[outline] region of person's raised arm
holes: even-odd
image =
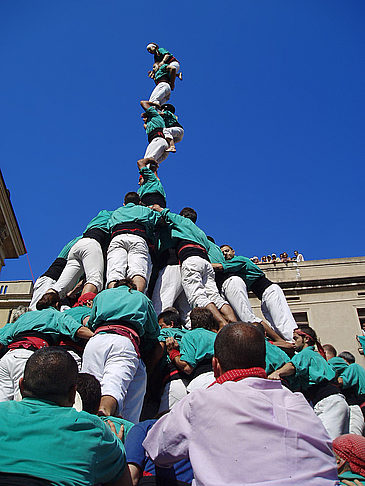
[[[140,170],[147,166],[148,164],[152,162],[156,162],[154,158],[150,157],[151,158],[147,158],[139,159],[137,162],[138,169]]]
[[[152,105],[149,101],[143,100],[140,101],[141,106],[145,111],[151,107]]]
[[[170,337],[166,339],[166,346],[171,362],[173,362],[179,370],[189,375],[190,374],[192,373],[194,369],[190,364],[185,361],[181,360],[179,350],[178,352],[179,346],[177,342],[174,338]]]
[[[290,376],[296,373],[296,369],[292,362],[287,362],[284,366],[270,374],[267,378],[274,380],[279,380],[283,377]]]
[[[87,340],[91,338],[95,334],[88,327],[82,326],[77,330],[76,335],[77,337],[83,339]]]

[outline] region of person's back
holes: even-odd
[[[23,474],[46,479],[57,485],[77,486],[108,482],[121,478],[125,465],[124,449],[119,440],[100,419],[85,412],[78,412],[72,408],[75,397],[77,375],[78,373],[76,362],[67,352],[52,347],[36,351],[28,360],[20,386],[23,397],[23,401],[0,403],[0,430],[2,437],[2,446],[0,452],[0,469],[1,473]]]
[[[278,383],[265,379],[265,342],[263,334],[254,326],[242,323],[227,324],[218,334],[215,343],[215,355],[213,359],[213,367],[216,380],[207,390],[196,390],[175,405],[168,415],[161,418],[152,428],[144,442],[144,446],[152,460],[159,466],[166,466],[184,457],[189,457],[194,471],[194,486],[215,486],[225,484],[232,486],[257,485],[284,486],[302,485],[323,486],[336,484],[337,472],[330,439],[321,423],[301,394],[294,394]]]
[[[100,482],[103,476],[107,477],[114,470],[116,475],[122,469],[124,462],[122,449],[117,447],[117,442],[116,438],[104,423],[97,417],[84,412],[78,412],[71,407],[61,407],[52,402],[30,398],[26,398],[19,402],[14,401],[0,403],[0,430],[2,434],[2,446],[0,450],[0,471],[11,473],[26,473],[32,476],[45,478],[59,485],[88,485]],[[105,471],[100,467],[103,462]],[[94,467],[100,463],[99,468]]]

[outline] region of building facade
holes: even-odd
[[[0,271],[5,264],[4,260],[8,258],[17,258],[26,253],[26,249],[23,240],[17,221],[10,199],[10,193],[5,184],[1,171],[0,172]]]
[[[356,361],[365,367],[365,357],[358,352],[359,347],[356,336],[362,333],[361,324],[365,324],[365,257],[318,260],[260,265],[268,278],[282,287],[294,316],[298,323],[308,324],[316,330],[323,344],[331,343],[340,352],[345,350],[353,353],[356,357]],[[10,321],[12,310],[21,305],[29,306],[33,285],[31,281],[13,281],[11,282],[0,282],[0,327]],[[260,301],[250,292],[251,304],[256,315],[261,316]]]
[[[358,363],[365,366],[365,359],[359,352],[359,345],[356,339],[356,335],[362,334],[361,324],[365,324],[365,257],[358,257],[354,258],[345,258],[282,263],[259,265],[268,278],[282,287],[295,319],[299,323],[308,324],[316,330],[322,344],[332,344],[338,352],[349,351],[355,355]],[[262,317],[259,300],[251,293],[250,300],[254,311],[257,315]]]

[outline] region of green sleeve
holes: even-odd
[[[160,333],[160,327],[159,327],[157,315],[152,303],[150,300],[148,300],[147,319],[145,330],[145,338],[152,340],[156,339],[159,337]]]
[[[109,426],[105,424],[100,420],[101,426],[101,435],[98,449],[97,450],[97,460],[94,466],[94,474],[95,478],[92,484],[107,483],[115,481],[122,475],[126,466],[126,460],[124,447],[121,441],[114,435]]]
[[[180,349],[180,359],[187,362],[189,364],[193,367],[195,367],[197,363],[196,360],[196,347],[194,342],[190,337],[189,332],[187,335],[183,337],[181,342]]]
[[[306,354],[302,352],[299,352],[291,358],[290,362],[293,364],[296,370],[296,374],[300,374],[305,370],[307,370],[309,364],[309,360]]]
[[[13,323],[7,323],[4,327],[0,329],[0,343],[6,346],[7,345],[12,341],[14,334],[14,327]]]
[[[357,385],[358,383],[358,374],[356,368],[351,366],[348,366],[344,372],[340,375],[343,381],[343,388],[345,389],[350,388]]]
[[[159,53],[163,56],[167,54],[170,55],[172,55],[169,51],[163,48],[158,48]]]
[[[78,330],[81,326],[79,322],[78,322],[70,316],[62,313],[60,313],[60,314],[57,318],[57,323],[59,327],[59,332],[74,339]]]
[[[224,273],[231,272],[237,272],[244,271],[246,266],[246,262],[239,259],[240,258],[236,258],[231,260],[227,260],[222,263],[223,267],[223,271]]]

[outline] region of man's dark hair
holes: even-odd
[[[265,339],[262,333],[254,325],[241,322],[228,324],[221,329],[216,338],[214,346],[214,353],[224,373],[225,372],[234,369],[245,369],[255,367],[260,367],[265,369],[265,360],[266,350]]]
[[[129,192],[125,195],[124,200],[124,204],[132,203],[138,205],[139,205],[140,201],[140,197],[139,197],[138,193],[134,192]]]
[[[36,306],[37,310],[42,310],[51,307],[56,307],[60,302],[60,297],[59,292],[55,291],[53,292],[49,292],[44,294],[41,299],[37,302]]]
[[[169,310],[165,310],[158,315],[158,322],[161,318],[166,325],[170,325],[172,324],[174,328],[180,328],[182,327],[181,320],[179,313],[175,311]]]
[[[137,286],[136,285],[131,278],[127,277],[126,278],[116,281],[114,288],[120,287],[122,286],[126,286],[131,290],[137,290]]]
[[[223,247],[227,247],[231,249],[232,251],[233,249],[230,245],[226,244],[222,244],[224,245],[220,245],[221,250]]]
[[[352,353],[347,351],[343,351],[337,356],[343,359],[350,364],[356,363],[355,362],[355,357]]]
[[[334,358],[335,357],[337,356],[337,352],[333,345],[329,344],[325,344],[324,346],[323,344],[323,348],[326,352],[327,351],[332,354],[333,354]]]
[[[88,373],[79,373],[77,380],[77,390],[82,400],[82,410],[87,412],[91,414],[97,414],[100,405],[101,395],[101,386],[99,381],[92,375]]]
[[[161,106],[161,110],[164,111],[169,111],[174,114],[175,112],[175,108],[172,104],[166,103]]]
[[[192,208],[188,207],[186,207],[182,209],[179,214],[184,217],[188,219],[189,219],[195,223],[196,223],[197,219],[197,215],[196,211]]]
[[[298,329],[304,332],[309,336],[311,337],[313,342],[316,343],[318,340],[317,335],[315,330],[309,326],[305,324],[302,325],[298,324]],[[295,333],[295,330],[294,331]]]
[[[215,244],[215,240],[212,236],[208,235],[207,234],[207,239],[211,242]]]
[[[216,330],[218,332],[219,326],[210,310],[204,307],[195,307],[190,314],[191,325],[191,329],[202,328],[213,331]]]
[[[23,397],[30,397],[48,400],[57,403],[67,397],[72,387],[76,385],[78,372],[78,368],[75,360],[68,352],[58,348],[43,348],[36,351],[31,355],[26,364],[24,372],[23,391],[22,393]]]

